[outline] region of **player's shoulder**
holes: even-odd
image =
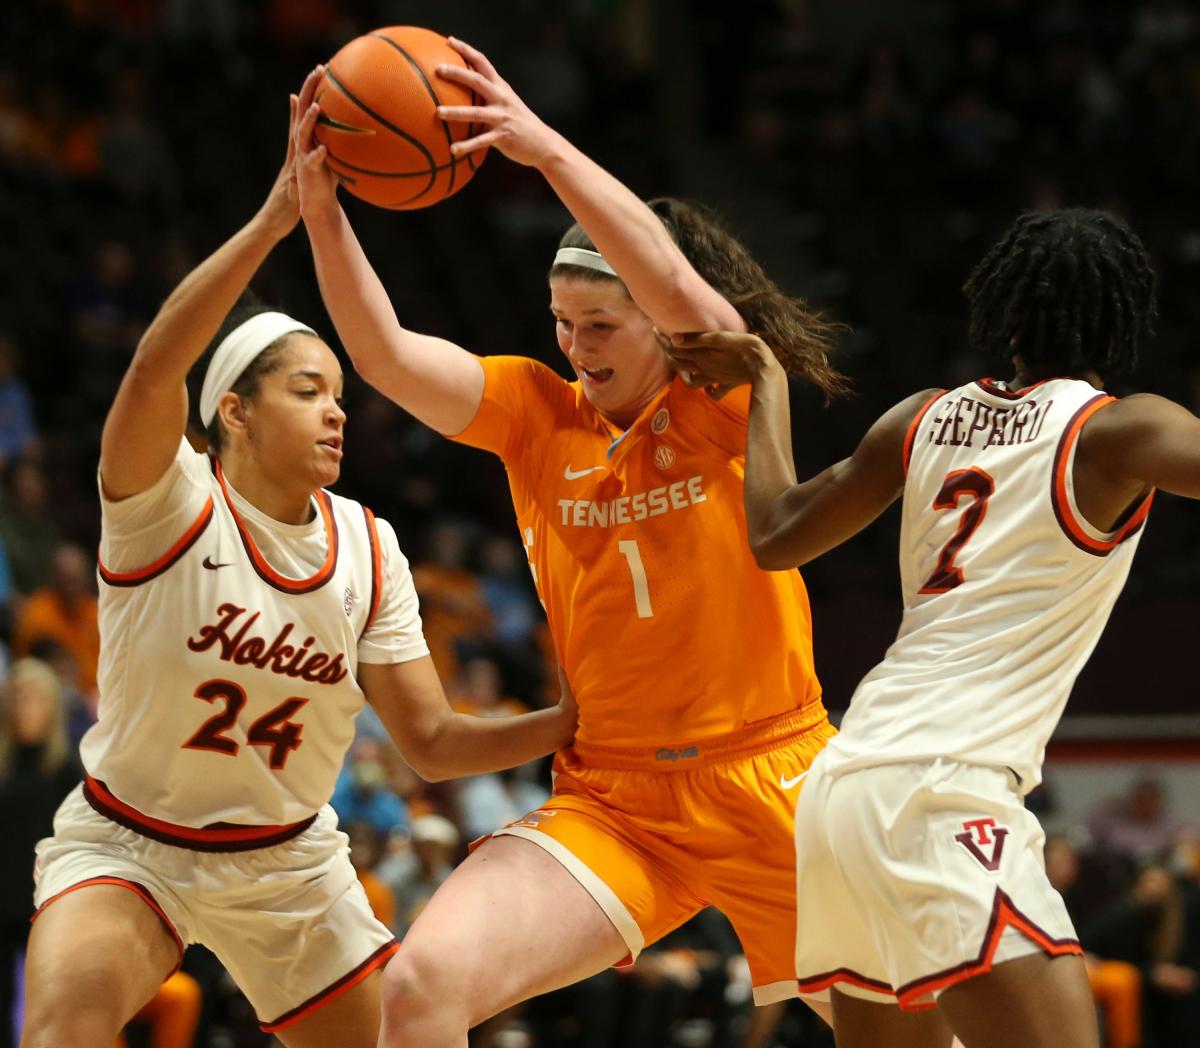
[[[1136,393],[1121,397],[1114,397],[1088,418],[1084,426],[1081,437],[1091,444],[1103,439],[1120,440],[1134,440],[1146,435],[1157,426],[1172,419],[1181,418],[1190,414],[1183,406],[1165,397],[1150,393]]]
[[[514,355],[496,355],[479,358],[484,369],[486,386],[494,390],[501,389],[509,396],[550,400],[565,402],[574,399],[572,385],[545,363],[530,357]]]

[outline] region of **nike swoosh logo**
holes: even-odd
[[[791,789],[801,782],[809,772],[805,771],[790,779],[783,776],[780,779],[780,785],[785,791]]]
[[[215,570],[227,566],[231,566],[233,562],[221,563],[214,563],[207,554],[202,561],[202,567],[211,570]]]
[[[565,479],[570,480],[578,479],[597,471],[604,470],[606,466],[598,466],[578,471],[574,471],[568,464],[565,469],[564,473]]]

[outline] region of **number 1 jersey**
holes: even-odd
[[[824,761],[830,770],[941,757],[1013,769],[1026,792],[1039,782],[1044,751],[1078,674],[1094,648],[1127,577],[1153,493],[1132,508],[1115,532],[1103,534],[1086,521],[1074,502],[1073,468],[1079,433],[1088,419],[1115,399],[1078,379],[1051,379],[1015,393],[988,379],[937,395],[918,414],[907,432],[900,560],[904,615],[898,636],[882,660],[862,681]]]
[[[717,403],[676,379],[658,394],[626,432],[612,426],[593,408],[579,388],[530,358],[496,356],[481,359],[486,377],[482,403],[472,423],[455,440],[498,453],[506,467],[518,525],[560,658],[581,707],[578,739],[594,744],[632,748],[719,737],[752,722],[787,713],[820,699],[820,689],[813,668],[810,609],[799,572],[764,572],[756,566],[748,547],[742,501],[748,398],[744,389]]]

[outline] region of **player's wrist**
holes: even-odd
[[[573,155],[580,155],[576,149],[560,134],[548,126],[542,124],[544,140],[536,151],[536,155],[531,165],[544,176],[548,177],[568,166]]]

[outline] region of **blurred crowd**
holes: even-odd
[[[974,262],[1019,210],[1063,204],[1103,205],[1124,214],[1148,244],[1160,276],[1161,320],[1135,384],[1200,409],[1200,300],[1193,293],[1200,270],[1200,4],[1194,0],[823,0],[572,0],[514,0],[504,18],[473,0],[25,0],[0,12],[0,288],[0,768],[2,1001],[18,1013],[19,960],[29,915],[29,852],[79,773],[75,749],[96,705],[95,473],[102,417],[140,334],[171,287],[257,208],[283,155],[287,92],[350,37],[380,24],[425,24],[479,43],[535,109],[642,193],[695,196],[723,210],[787,290],[806,295],[851,327],[842,350],[859,395],[826,411],[807,390],[796,390],[797,466],[813,472],[849,451],[874,416],[911,391],[996,371],[967,350],[961,284]],[[343,490],[392,522],[412,563],[430,647],[456,709],[499,717],[556,700],[555,662],[498,463],[426,431],[360,383],[350,382]],[[1152,780],[1081,825],[1060,825],[1046,857],[1093,957],[1092,974],[1110,1048],[1182,1046],[1200,1038],[1200,851],[1194,831],[1167,820]],[[466,192],[431,211],[397,215],[346,205],[405,322],[483,353],[522,352],[561,367],[546,314],[545,270],[567,217],[536,174],[493,156]],[[490,1023],[478,1043],[514,1046],[826,1045],[827,1039],[800,1007],[751,1010],[746,964],[724,919],[707,911],[624,972],[611,972]],[[550,783],[544,765],[432,787],[413,776],[367,711],[334,800],[373,905],[400,936],[474,839],[541,804]],[[1166,714],[1194,711],[1190,652],[1165,640],[1196,616],[1200,563],[1194,506],[1159,497],[1126,596],[1071,703],[1075,713]],[[819,668],[835,710],[882,652],[897,624],[894,517],[804,571],[813,597]],[[198,1046],[265,1043],[213,957],[191,950],[185,985],[145,1020],[191,1014]],[[269,259],[255,286],[267,298],[329,334],[302,232]]]

